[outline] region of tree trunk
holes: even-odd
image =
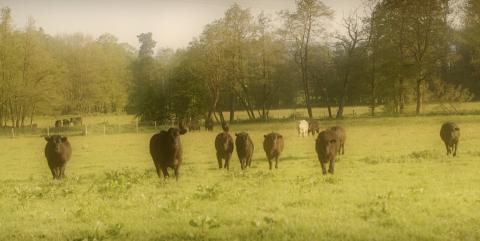
[[[336,119],[339,120],[339,119],[343,119],[343,115],[345,103],[345,101],[348,89],[349,81],[349,69],[347,68],[344,78],[343,92],[341,97],[340,100],[339,107],[337,111]]]
[[[371,86],[371,114],[373,118],[375,116],[376,102],[376,74],[375,76],[376,70],[376,59],[375,55],[373,55],[372,60],[372,67]]]
[[[422,114],[421,113],[423,102],[422,84],[422,80],[420,78],[418,81],[417,79],[416,88],[417,99],[416,104],[416,115]]]
[[[398,99],[399,103],[399,114],[403,114],[404,112],[406,99],[405,101],[405,94],[404,81],[403,77],[400,77],[399,82],[399,94]]]
[[[233,94],[231,94],[230,99],[230,111],[229,120],[230,124],[234,123],[235,119],[235,98]]]

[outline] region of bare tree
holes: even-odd
[[[308,76],[309,63],[309,51],[311,44],[320,33],[325,32],[321,25],[324,21],[332,16],[332,11],[319,0],[297,0],[296,3],[297,8],[296,8],[295,12],[284,11],[282,13],[284,20],[284,27],[289,40],[293,43],[293,52],[295,60],[300,69],[301,77],[305,98],[306,105],[309,117],[311,120],[313,117],[310,92],[309,75]]]
[[[351,74],[352,67],[354,55],[356,54],[358,45],[362,39],[361,32],[361,22],[359,16],[355,10],[351,15],[343,19],[345,30],[346,28],[346,34],[344,35],[337,36],[339,43],[343,48],[345,55],[345,60],[343,73],[343,77],[342,92],[339,102],[339,106],[337,112],[336,119],[340,119],[344,117],[343,116],[345,101],[348,91]]]

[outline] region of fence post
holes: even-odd
[[[12,138],[15,138],[15,134],[14,127],[11,128]]]
[[[106,133],[106,125],[104,121],[103,128],[103,134],[105,137]]]
[[[88,128],[86,123],[84,126],[85,127],[84,132],[84,136],[88,136]]]
[[[154,121],[154,125],[155,131],[157,128],[157,123],[158,122]]]

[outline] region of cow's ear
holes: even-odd
[[[180,129],[179,134],[182,135],[186,134],[187,133],[187,129]]]
[[[63,136],[62,135],[61,140],[62,142],[66,142],[68,140],[67,137]]]
[[[49,136],[45,136],[44,138],[48,143],[51,139],[51,137]]]
[[[278,134],[279,139],[280,138],[282,138],[284,137],[280,134]]]
[[[238,137],[238,133],[234,133],[236,134],[234,135]]]
[[[458,128],[455,128],[456,131],[460,131],[460,128],[456,127]]]
[[[264,138],[267,138],[267,135],[264,135]]]

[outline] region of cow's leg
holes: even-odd
[[[218,151],[216,154],[218,163],[219,169],[222,169],[222,157],[220,153]]]
[[[49,168],[51,172],[53,179],[55,179],[55,167],[53,167],[49,165]]]
[[[161,176],[161,171],[162,171],[160,166],[159,165],[157,160],[154,160],[154,164],[156,169],[156,172],[159,178],[161,178],[162,174]]]
[[[250,157],[246,160],[248,160],[248,167],[251,167],[252,157]]]
[[[455,158],[456,154],[458,145],[458,142],[455,142],[453,148],[452,146],[453,151],[453,155]]]
[[[341,144],[342,150],[342,154],[343,156],[345,152],[344,147],[344,143]]]
[[[58,179],[58,168],[59,167],[55,166],[53,168],[53,177],[54,179]]]
[[[61,166],[60,173],[60,178],[64,178],[65,176],[65,170],[66,164],[64,164]]]
[[[448,144],[448,143],[445,142],[445,146],[447,151],[447,157],[450,153],[450,148]]]
[[[169,177],[169,173],[168,172],[167,167],[163,166],[161,168],[163,175],[164,179],[168,178]]]
[[[325,162],[322,160],[320,156],[318,156],[321,166],[322,170],[322,174],[325,175],[327,174]]]
[[[333,160],[330,160],[329,166],[329,170],[327,171],[331,174],[334,174],[334,171],[335,159],[331,159]]]
[[[272,170],[273,161],[272,160],[270,157],[267,157],[269,164],[269,169]]]
[[[228,170],[229,170],[229,165],[231,157],[231,154],[227,153],[225,158],[225,162],[224,167],[225,168]]]
[[[174,171],[175,177],[177,181],[178,181],[180,174],[179,170],[180,172],[180,165],[176,165],[178,166],[175,166]]]
[[[279,157],[278,154],[275,158],[275,168],[278,169],[278,161]]]

